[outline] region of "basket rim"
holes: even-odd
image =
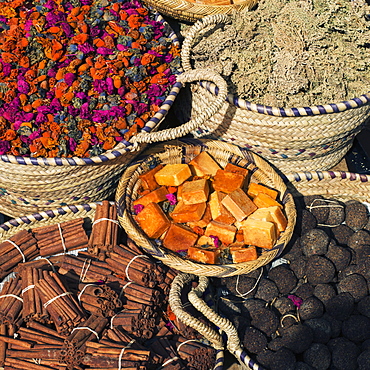
[[[261,104],[253,103],[247,100],[240,98],[232,94],[228,94],[226,101],[230,104],[242,109],[265,115],[280,117],[292,117],[313,116],[338,113],[357,108],[370,104],[370,90],[369,92],[349,100],[321,105],[286,108],[269,106]],[[218,95],[218,87],[211,82],[207,81],[199,81],[198,84],[214,95]]]
[[[112,149],[106,151],[102,154],[90,157],[83,157],[83,158],[75,156],[67,158],[65,157],[54,157],[50,158],[46,157],[24,157],[4,154],[0,156],[0,160],[4,162],[23,165],[48,166],[63,166],[61,165],[78,166],[89,165],[106,162],[119,157],[130,151],[135,150],[134,144],[129,141],[123,140]],[[183,85],[179,82],[175,82],[159,109],[152,118],[147,121],[140,132],[148,133],[157,128],[162,119],[166,116],[169,110],[172,106],[179,92]],[[181,45],[177,35],[168,22],[164,19],[160,13],[153,9],[149,9],[153,12],[156,21],[162,23],[166,28],[169,37],[174,45]]]
[[[148,246],[139,245],[145,252],[161,260],[166,264],[168,256],[176,261],[177,266],[182,263],[190,266],[194,266],[200,269],[205,269],[200,274],[208,276],[231,276],[242,273],[238,270],[256,265],[252,270],[265,265],[280,255],[289,241],[295,227],[296,215],[296,210],[293,196],[287,187],[281,175],[276,172],[266,160],[249,150],[243,148],[239,148],[234,145],[214,140],[184,139],[180,139],[175,141],[159,144],[164,146],[171,145],[182,148],[180,154],[183,160],[186,148],[198,147],[202,150],[221,150],[227,153],[234,158],[238,157],[244,159],[254,166],[255,168],[251,170],[252,174],[260,167],[253,161],[256,160],[268,168],[275,177],[280,180],[283,187],[280,196],[281,200],[284,205],[288,204],[289,208],[292,213],[288,219],[288,226],[286,231],[280,237],[272,249],[266,250],[257,260],[238,263],[222,264],[207,264],[185,259],[174,252],[163,247],[156,245],[152,239],[148,238],[135,222],[131,210],[130,202],[132,201],[130,194],[127,195],[128,185],[123,186],[123,181],[125,181],[125,173],[133,166],[135,171],[140,166],[148,162],[156,154],[147,155],[144,153],[133,161],[124,172],[119,183],[116,193],[116,201],[118,218],[128,237],[136,243],[129,229],[130,227],[142,236]],[[216,147],[212,147],[212,143],[223,145],[222,149]],[[125,220],[131,225],[128,227],[124,227],[123,222]],[[266,257],[266,253],[271,257],[266,261],[260,262]],[[205,270],[208,268],[210,270],[218,270],[215,274]],[[155,154],[166,153],[166,148],[165,148]],[[230,151],[233,146],[238,153]],[[172,265],[175,268],[181,271],[181,269]],[[122,194],[119,193],[122,188],[123,190]],[[231,149],[227,151],[226,147]]]

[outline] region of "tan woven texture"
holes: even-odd
[[[116,193],[116,201],[118,208],[118,218],[120,223],[132,240],[146,252],[159,259],[166,264],[180,271],[201,276],[232,276],[247,273],[272,261],[284,248],[290,239],[295,225],[296,213],[294,201],[282,179],[268,163],[257,155],[249,151],[242,151],[236,146],[222,142],[210,140],[188,140],[184,139],[160,144],[150,148],[143,153],[145,159],[131,164],[125,171],[119,183]],[[242,263],[218,265],[207,265],[184,259],[177,254],[158,246],[145,235],[138,226],[134,219],[132,202],[138,197],[137,191],[140,185],[139,175],[148,171],[153,159],[162,164],[188,162],[203,150],[209,152],[219,163],[223,167],[231,161],[247,168],[251,171],[251,181],[265,184],[278,190],[280,194],[280,199],[283,203],[288,221],[287,229],[278,240],[274,249],[264,252],[257,260]]]
[[[248,148],[266,159],[285,173],[295,171],[303,171],[308,168],[325,170],[329,169],[338,163],[351,147],[355,135],[360,132],[370,114],[370,95],[366,94],[351,101],[321,106],[294,108],[285,108],[283,112],[280,108],[260,106],[245,101],[229,94],[221,109],[203,125],[191,132],[196,137],[208,137],[233,143],[242,147]],[[196,116],[212,102],[217,92],[215,86],[208,83],[191,85],[190,93],[184,94],[183,99],[176,107],[180,120],[186,120],[190,117]],[[228,22],[230,18],[225,15],[208,16],[197,22],[187,31],[182,47],[181,55],[184,71],[191,70],[191,51],[196,39],[210,26]]]
[[[171,17],[175,19],[190,22],[194,22],[208,15],[221,14],[229,14],[235,10],[239,11],[250,10],[256,5],[257,1],[253,0],[240,1],[236,4],[221,5],[215,4],[204,4],[206,1],[202,3],[192,2],[184,0],[143,0],[144,3],[154,8],[160,13]]]

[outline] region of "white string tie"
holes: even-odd
[[[61,294],[55,297],[54,297],[43,304],[44,308],[45,308],[57,299],[62,297],[65,296],[70,295],[73,293],[71,292],[65,292]]]
[[[98,333],[92,329],[88,327],[78,327],[74,328],[71,332],[71,334],[76,330],[80,330],[84,329],[88,330],[95,335],[98,340],[100,339]]]
[[[185,341],[179,344],[176,350],[178,352],[182,345],[183,345],[189,342],[194,342],[201,343],[199,340],[191,339],[187,340],[185,340]]]
[[[260,274],[252,288],[248,291],[244,293],[241,293],[238,288],[239,281],[239,277],[240,275],[237,276],[236,285],[235,289],[237,293],[238,293],[240,297],[244,298],[246,296],[254,290],[258,284],[262,276],[263,270],[263,268],[261,268],[261,270]]]
[[[133,281],[130,281],[124,285],[121,290],[119,295],[119,299],[121,299],[123,293],[127,286],[128,286],[133,283],[131,282]]]
[[[67,251],[67,249],[65,245],[64,239],[62,234],[62,230],[60,224],[61,223],[56,224],[58,225],[59,233],[60,233],[60,237],[61,239],[64,252],[65,255]]]
[[[23,289],[21,292],[22,295],[28,291],[29,290],[35,288],[35,285],[33,284],[31,285],[30,285]]]
[[[129,343],[128,345],[123,348],[122,349],[119,356],[118,363],[118,370],[121,370],[122,368],[122,363],[121,365],[123,355],[126,349],[131,347],[132,345],[135,341],[133,338]]]
[[[21,301],[22,303],[23,301],[23,299],[13,294],[4,294],[6,295],[1,295],[0,298],[12,297],[17,299]]]
[[[148,256],[144,255],[137,255],[133,257],[128,263],[125,270],[127,280],[132,281],[129,277],[128,271],[129,267],[133,261],[137,258],[141,257],[148,258]]]
[[[98,285],[94,284],[87,284],[87,286],[86,284],[78,295],[78,297],[77,297],[80,302],[81,298],[81,297],[87,287],[92,286],[99,287]]]
[[[11,244],[18,250],[22,257],[23,261],[23,263],[27,261],[26,260],[25,256],[20,248],[17,244],[12,241],[8,239],[5,239],[7,240],[3,240],[9,242]]]
[[[92,259],[86,259],[85,258],[84,263],[81,270],[80,277],[80,281],[83,282],[86,277],[88,270],[91,264]],[[87,267],[85,267],[86,265],[86,261],[87,263]]]
[[[98,223],[102,221],[108,221],[112,222],[116,224],[118,224],[120,223],[116,220],[111,219],[107,218],[101,218],[96,220],[92,223],[92,227],[93,226]]]
[[[179,359],[177,356],[175,356],[163,363],[161,367],[163,367],[170,363]]]

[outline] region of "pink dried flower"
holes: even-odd
[[[170,194],[166,194],[166,198],[167,198],[171,206],[172,205],[176,205],[177,202],[176,195],[172,193],[168,193]]]
[[[301,298],[294,295],[289,295],[288,298],[292,301],[294,305],[298,307],[298,309],[300,308],[303,302],[303,300]]]
[[[138,205],[134,205],[134,212],[136,215],[140,213],[144,208],[145,207],[141,204],[136,204]]]
[[[209,235],[211,236],[209,236],[213,241],[214,245],[216,248],[220,247],[220,243],[221,244],[219,239],[218,236]]]

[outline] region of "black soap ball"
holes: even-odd
[[[326,221],[326,225],[332,226],[336,226],[342,224],[342,223],[345,219],[345,205],[337,200],[333,199],[328,199],[329,214]]]
[[[296,307],[292,301],[292,300],[286,297],[279,297],[274,301],[273,306],[281,315],[284,315],[288,313],[294,312]]]
[[[329,243],[328,251],[325,256],[333,263],[337,271],[341,271],[349,265],[351,261],[351,252],[349,248],[343,247],[335,244]]]
[[[331,360],[331,354],[329,348],[325,344],[319,343],[312,343],[310,347],[304,352],[303,356],[304,362],[311,366],[315,369],[320,370],[325,370],[329,368]]]
[[[295,356],[289,349],[285,348],[282,348],[277,351],[273,353],[272,360],[270,367],[271,370],[295,370],[296,359]]]
[[[301,258],[297,259],[294,260],[290,262],[290,268],[294,273],[297,278],[300,279],[304,277],[306,273],[307,261],[307,257],[303,256]]]
[[[236,295],[236,296],[241,293],[242,294],[246,293],[252,290],[249,294],[248,294],[242,297],[247,298],[253,297],[255,290],[252,289],[256,283],[256,279],[255,279],[244,274],[240,275],[221,279],[221,284],[232,294]]]
[[[369,370],[370,368],[370,349],[365,351],[364,351],[359,355],[357,359],[358,369],[361,370]]]
[[[316,228],[308,231],[301,236],[300,242],[302,249],[304,255],[308,257],[314,255],[323,255],[327,253],[329,242],[329,237],[324,230]]]
[[[367,225],[368,221],[367,207],[362,203],[356,200],[351,200],[345,203],[345,223],[351,228],[356,231],[361,229]]]
[[[361,246],[362,245],[370,245],[370,234],[368,231],[362,230],[358,230],[349,238],[348,242],[348,246],[354,250],[356,251],[357,247]]]
[[[354,232],[349,226],[345,224],[341,224],[341,225],[331,228],[333,237],[339,245],[348,245],[349,238],[351,237]]]
[[[333,339],[328,342],[328,346],[331,351],[332,355],[332,364],[336,370],[356,370],[357,366],[357,358],[360,352],[360,351],[356,344],[343,337],[339,337],[334,339]]]
[[[258,353],[256,357],[256,359],[257,363],[267,368],[270,368],[270,364],[273,362],[273,358],[274,352],[268,349],[264,349],[263,351]]]
[[[283,294],[287,294],[296,287],[297,281],[297,279],[293,271],[289,269],[288,265],[282,264],[269,270],[268,276],[271,281],[275,282],[275,283],[278,288],[280,293]]]
[[[314,292],[314,287],[309,283],[304,283],[298,287],[295,291],[294,294],[303,299],[304,300],[312,296]]]
[[[311,328],[313,332],[313,341],[319,343],[327,343],[331,338],[331,326],[330,322],[326,320],[322,317],[318,318],[316,318],[310,319],[305,321],[304,324]]]
[[[342,327],[342,332],[343,336],[350,340],[354,342],[360,342],[365,340],[370,339],[370,320],[368,317],[361,315],[351,315],[343,322]]]
[[[364,244],[362,245],[357,245],[355,250],[349,249],[353,251],[352,263],[355,264],[360,264],[366,261],[370,256],[370,245]]]
[[[340,293],[327,301],[325,306],[326,312],[336,319],[339,320],[344,320],[348,318],[352,313],[354,309],[354,299],[351,294],[347,293]]]
[[[284,250],[281,256],[291,262],[292,261],[298,259],[300,259],[303,254],[302,251],[300,243],[300,238],[296,232],[294,232],[290,240]]]
[[[339,336],[341,333],[342,325],[342,321],[336,319],[326,312],[325,312],[322,317],[324,319],[330,323],[331,331],[331,338],[335,338]]]
[[[299,314],[302,320],[306,320],[314,318],[317,318],[322,316],[324,312],[324,306],[322,302],[317,298],[313,296],[305,300],[304,300],[299,309]]]
[[[335,266],[330,260],[325,257],[317,255],[312,255],[314,256],[309,257],[307,261],[306,272],[307,281],[314,285],[319,284],[328,283],[332,281],[335,275]]]
[[[300,235],[302,235],[308,231],[317,227],[317,220],[315,216],[312,213],[305,209],[302,209],[301,212],[297,212],[296,227],[295,231]]]
[[[246,329],[243,336],[243,343],[246,350],[251,353],[256,354],[262,351],[267,345],[267,336],[257,329],[249,326]]]
[[[307,364],[303,362],[299,361],[295,363],[297,364],[296,365],[295,370],[314,370],[314,368]]]
[[[293,352],[297,354],[302,353],[309,348],[313,340],[313,333],[311,329],[307,326],[298,322],[297,324],[293,325],[283,331],[282,338],[285,347],[289,349]]]
[[[368,291],[367,282],[363,276],[359,274],[353,274],[346,277],[339,281],[339,284],[337,285],[338,291],[338,293],[343,293],[347,292],[351,294],[355,301],[356,302],[368,295]]]
[[[271,301],[278,296],[279,291],[275,283],[271,280],[267,278],[261,278],[261,280],[259,281],[257,290],[255,294],[254,298],[259,299],[261,299],[267,302]]]
[[[329,211],[328,202],[320,195],[316,195],[314,196],[310,196],[304,197],[304,201],[306,205],[307,210],[308,210],[314,215],[317,220],[318,224],[326,224],[327,219],[329,215]]]
[[[369,318],[370,318],[370,295],[367,295],[367,296],[361,299],[357,304],[357,309],[359,313]]]
[[[252,318],[254,312],[266,307],[266,303],[264,300],[258,299],[248,299],[243,302],[243,312],[245,312],[247,317],[248,317]]]
[[[369,339],[365,340],[365,341],[361,343],[361,350],[364,351],[370,350],[370,339]]]
[[[327,301],[333,297],[336,296],[336,291],[332,285],[330,284],[317,284],[314,289],[314,290],[313,294],[325,304],[326,304]]]
[[[270,336],[274,333],[275,333],[279,325],[279,319],[275,313],[271,310],[267,308],[261,308],[252,312],[251,313],[252,318],[251,325],[256,328],[263,332],[265,335]]]

